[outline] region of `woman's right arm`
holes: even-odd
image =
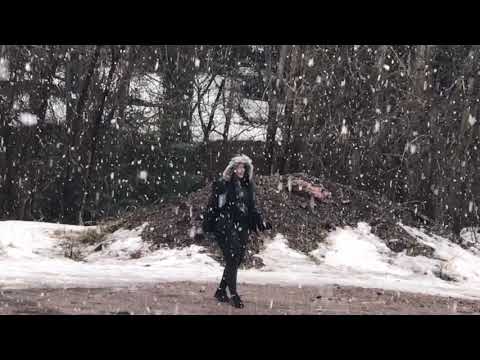
[[[221,178],[214,183],[214,192],[218,198],[218,202],[217,206],[219,210],[221,208],[225,205],[226,201],[226,183],[225,179]]]

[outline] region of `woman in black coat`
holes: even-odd
[[[231,296],[230,300],[235,307],[243,309],[244,305],[237,291],[237,275],[238,269],[244,257],[249,236],[252,231],[271,229],[270,224],[264,222],[260,213],[256,207],[255,198],[255,186],[253,180],[253,168],[252,161],[247,155],[239,155],[232,158],[223,173],[222,177],[213,183],[211,196],[204,215],[203,229],[205,233],[213,234],[215,239],[222,251],[226,264],[220,284],[215,294],[215,298],[223,303],[229,301],[227,293],[227,286]]]

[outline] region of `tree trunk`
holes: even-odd
[[[83,111],[86,103],[88,91],[100,53],[101,46],[97,45],[91,59],[84,79],[81,83],[80,95],[75,107],[75,111],[70,114],[72,118],[71,125],[70,144],[68,150],[68,161],[66,165],[66,175],[64,179],[63,196],[63,200],[64,208],[62,220],[67,223],[78,224],[78,215],[81,201],[83,194],[81,194],[81,181],[82,173],[81,164],[82,158],[80,154],[81,134],[83,119]],[[71,94],[67,92],[67,97]]]
[[[277,75],[273,76],[273,52],[272,50],[273,46],[269,45],[266,48],[267,65],[268,67],[266,79],[267,84],[268,108],[268,119],[266,135],[265,150],[265,155],[267,170],[268,168],[271,175],[274,171],[274,152],[277,129],[278,129],[278,97],[280,92],[283,88],[283,83],[284,75],[283,75],[287,54],[289,49],[289,45],[282,45],[280,49],[280,54],[277,66]]]
[[[229,146],[229,139],[228,139],[232,117],[235,106],[235,98],[238,92],[236,81],[232,79],[228,79],[226,83],[226,88],[223,94],[223,100],[225,116],[225,122],[222,137],[222,150],[223,154],[229,154],[228,144]],[[227,99],[225,99],[225,93],[227,93]]]
[[[291,156],[292,145],[291,141],[296,117],[295,111],[296,101],[297,79],[296,79],[299,54],[299,46],[292,46],[292,47],[289,71],[285,100],[285,114],[282,126],[282,156],[279,163],[279,172],[283,174],[289,171],[288,166]]]
[[[90,193],[93,181],[92,176],[94,172],[94,167],[96,163],[97,149],[99,148],[100,132],[106,101],[111,91],[111,86],[114,74],[117,66],[118,58],[117,51],[113,45],[111,48],[111,65],[105,87],[100,102],[98,109],[95,115],[94,123],[91,129],[91,133],[89,141],[90,145],[89,155],[87,161],[87,165],[85,168],[85,174],[82,183],[82,199],[78,215],[78,220],[79,224],[83,225],[83,215],[87,198]],[[108,123],[113,117],[115,109],[114,105],[112,103],[112,108],[109,113],[106,122]]]
[[[122,75],[120,80],[118,93],[117,97],[118,109],[118,113],[119,125],[123,126],[125,122],[125,111],[129,94],[129,87],[132,75],[134,68],[136,56],[136,46],[127,46],[127,61],[119,64],[122,68]]]
[[[2,172],[0,174],[4,176],[0,180],[2,184],[2,199],[1,210],[8,218],[12,218],[15,214],[16,192],[16,169],[18,153],[14,134],[12,133],[11,118],[14,101],[18,91],[16,83],[17,79],[15,74],[12,79],[12,72],[9,73],[13,84],[8,84],[8,97],[6,102],[0,102],[0,115],[1,119],[0,126],[0,146],[3,146],[4,152],[4,161],[1,167]],[[7,52],[5,48],[2,48],[3,56],[7,57]]]

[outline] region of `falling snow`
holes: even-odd
[[[417,151],[417,145],[413,144],[411,144],[410,143],[409,150],[411,154],[415,154]]]
[[[19,119],[18,119],[20,123],[27,127],[36,125],[38,121],[38,117],[35,115],[30,113],[24,112],[23,112],[19,114]]]
[[[468,121],[471,126],[473,126],[476,122],[477,121],[475,117],[473,117],[470,113],[469,116]]]
[[[4,58],[0,58],[0,81],[8,81],[10,73],[9,72],[9,65],[8,60]]]
[[[139,177],[140,179],[146,181],[148,176],[148,172],[146,170],[142,170],[141,172],[140,170]]]

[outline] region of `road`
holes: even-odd
[[[154,315],[286,315],[385,314],[480,314],[480,301],[475,301],[401,292],[340,286],[336,285],[320,287],[288,287],[284,286],[239,284],[239,290],[245,303],[245,309],[235,309],[231,305],[218,302],[212,297],[216,284],[206,283],[175,282],[177,283],[160,283],[154,286],[143,285],[126,288],[88,288],[0,290],[0,314],[42,314],[46,315],[63,314],[79,315],[84,314],[108,315],[113,314]]]

